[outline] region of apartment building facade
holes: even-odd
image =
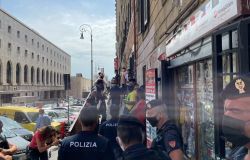
[[[116,3],[117,30],[116,34],[117,38],[117,48],[116,52],[118,59],[120,68],[125,67],[129,68],[133,54],[134,56],[135,76],[138,84],[146,86],[146,96],[147,94],[147,73],[155,70],[154,89],[155,98],[161,99],[170,107],[169,110],[174,117],[182,133],[184,146],[183,147],[185,155],[190,159],[223,159],[227,157],[234,145],[226,141],[223,137],[221,126],[223,107],[219,94],[228,83],[237,75],[250,73],[249,38],[249,8],[246,1],[227,0],[229,1],[213,0],[133,0],[125,2],[121,0],[117,0]],[[132,9],[130,14],[126,8],[127,3],[130,3]],[[131,13],[131,19],[126,31],[127,18]]]
[[[71,76],[71,89],[69,91],[69,96],[73,96],[74,98],[83,99],[81,98],[86,98],[91,89],[91,80],[83,77],[82,74],[76,74],[76,76]]]
[[[21,22],[0,8],[0,85],[0,89],[1,103],[11,103],[13,97],[34,97],[40,100],[63,97],[65,95],[64,91],[63,74],[70,74],[71,68],[71,56],[67,53],[49,41],[38,33]]]

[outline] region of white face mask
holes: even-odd
[[[125,147],[124,147],[120,138],[118,137],[116,137],[116,140],[123,151],[125,151]]]

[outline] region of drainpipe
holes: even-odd
[[[134,54],[135,56],[134,55],[135,61],[134,59],[135,65],[134,63],[135,73],[135,79],[137,79],[137,53],[136,38],[136,0],[133,0],[133,11],[134,9],[133,18],[134,18],[133,21],[134,29],[133,27],[134,31]]]

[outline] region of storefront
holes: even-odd
[[[222,102],[220,98],[220,94],[223,89],[233,78],[239,74],[248,74],[250,69],[249,61],[250,29],[250,19],[238,16],[243,15],[240,2],[235,0],[221,1],[208,0],[196,10],[183,25],[184,27],[167,42],[166,49],[166,59],[162,63],[162,94],[168,106],[172,106],[171,111],[174,111],[177,123],[182,133],[184,144],[184,151],[186,156],[191,159],[207,160],[218,159],[224,159],[234,146],[227,142],[225,143],[221,129],[221,120],[224,110]]]

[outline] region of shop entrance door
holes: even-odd
[[[189,65],[183,66],[176,70],[176,83],[177,81],[176,90],[176,103],[178,107],[180,129],[182,133],[183,141],[183,150],[185,154],[189,159],[193,160],[197,159],[202,160],[215,160],[214,137],[214,118],[213,95],[212,67],[212,59],[206,59],[199,61],[195,62]]]

